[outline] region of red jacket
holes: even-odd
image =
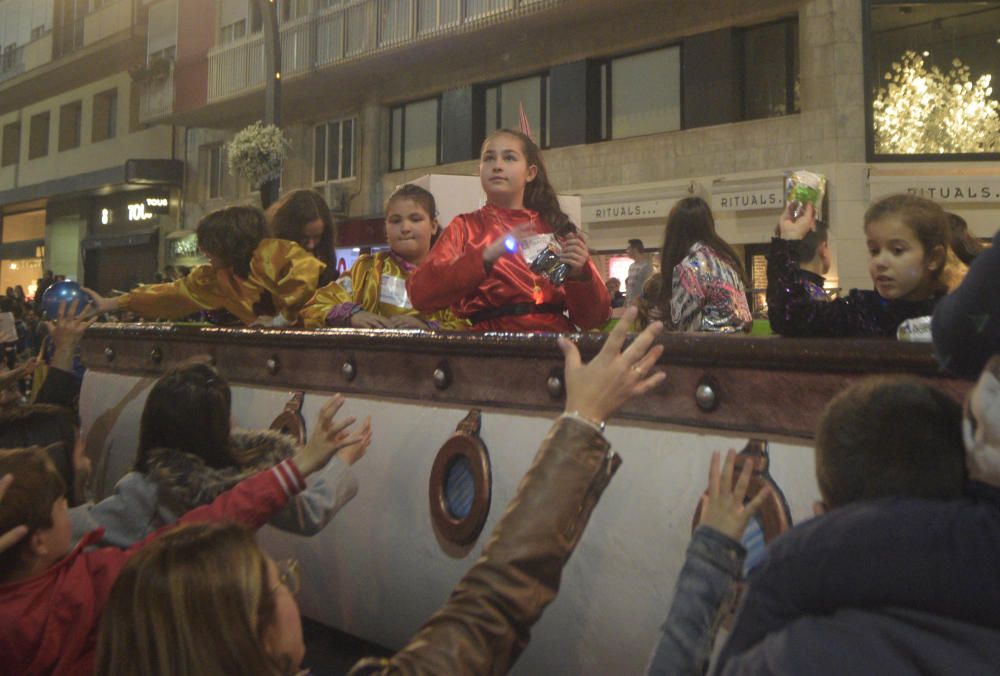
[[[530,220],[538,233],[551,233],[553,229],[532,210],[510,210],[488,204],[477,211],[457,216],[443,232],[424,262],[407,280],[407,290],[414,307],[423,312],[431,312],[450,307],[458,317],[468,318],[478,311],[521,303],[541,303],[565,307],[569,312],[569,319],[560,314],[534,314],[502,317],[474,324],[473,331],[538,331],[571,332],[576,330],[574,324],[584,329],[594,329],[605,323],[610,315],[610,299],[606,287],[592,261],[588,262],[583,280],[568,280],[561,286],[554,286],[548,279],[532,272],[519,253],[500,256],[487,273],[483,260],[483,250],[497,238],[506,235],[513,226]],[[541,290],[541,298],[534,298],[535,285]]]
[[[113,583],[128,560],[142,546],[175,526],[171,525],[157,531],[127,550],[111,547],[83,550],[101,539],[102,529],[86,535],[70,554],[43,573],[31,579],[0,586],[0,675],[66,674],[93,674],[97,632],[103,610]],[[256,529],[265,524],[271,516],[283,508],[290,497],[304,489],[306,483],[290,459],[272,468],[254,475],[220,496],[210,504],[191,510],[176,523],[232,520]]]

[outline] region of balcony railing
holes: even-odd
[[[349,0],[343,3],[283,25],[280,34],[282,53],[282,79],[293,77],[313,69],[367,56],[440,34],[459,31],[466,27],[472,28],[484,20],[500,20],[550,7],[567,0]],[[264,85],[263,34],[256,34],[213,48],[209,53],[208,101],[217,101],[241,94]]]
[[[24,55],[24,45],[19,47],[11,48],[4,50],[0,56],[0,82],[21,74],[25,70]]]
[[[167,74],[147,80],[139,84],[139,119],[141,123],[149,123],[172,113],[174,101],[174,83],[173,68],[171,67]]]

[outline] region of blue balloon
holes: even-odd
[[[62,281],[53,284],[47,288],[42,298],[42,306],[45,317],[50,320],[58,319],[60,311],[60,305],[65,303],[68,311],[73,302],[79,299],[75,314],[80,314],[88,305],[92,304],[93,300],[90,295],[86,293],[78,283],[73,281]]]

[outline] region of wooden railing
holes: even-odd
[[[313,69],[367,56],[443,33],[471,29],[483,20],[498,20],[551,7],[567,0],[351,0],[281,26],[282,78],[293,77]],[[257,33],[209,50],[208,98],[210,102],[229,98],[263,86],[263,34]]]

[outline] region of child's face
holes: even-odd
[[[325,227],[322,219],[318,218],[309,223],[303,228],[300,243],[303,248],[310,252],[314,252],[323,235]]]
[[[407,198],[401,198],[390,201],[386,221],[386,237],[392,251],[413,265],[420,265],[429,252],[432,237],[439,229],[438,223],[416,202]]]
[[[481,150],[480,171],[481,184],[489,200],[502,206],[515,207],[522,207],[525,187],[530,182],[534,180],[537,174],[537,166],[528,164],[521,140],[507,134],[500,134],[488,140]]]
[[[926,299],[933,291],[933,272],[939,268],[939,262],[928,255],[915,233],[897,216],[891,215],[869,223],[866,228],[867,244],[869,252],[869,272],[877,292],[885,299],[914,301]]]

